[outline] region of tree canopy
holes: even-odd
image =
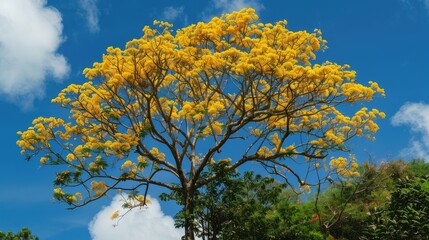
[[[226,169],[232,171],[245,164],[252,162],[261,164],[268,172],[279,176],[292,186],[299,186],[295,191],[310,190],[311,185],[320,183],[322,177],[332,173],[345,177],[358,176],[356,161],[342,157],[330,158],[328,165],[324,162],[331,151],[347,151],[347,141],[356,136],[372,138],[378,127],[374,120],[386,114],[363,106],[363,102],[372,100],[375,94],[385,94],[375,81],[365,85],[356,82],[356,73],[347,65],[341,65],[330,62],[314,63],[317,51],[326,49],[326,41],[322,39],[320,29],[313,32],[288,30],[286,20],[273,23],[261,23],[253,9],[244,9],[173,31],[170,23],[154,20],[155,27],[144,26],[142,37],[128,42],[124,49],[109,47],[100,61],[83,71],[88,81],[81,84],[72,84],[63,90],[51,101],[70,111],[68,118],[50,117],[38,117],[28,129],[18,133],[21,139],[17,141],[27,159],[37,157],[42,165],[54,165],[58,171],[55,181],[54,198],[76,207],[95,201],[113,190],[127,190],[131,192],[128,207],[145,205],[149,185],[156,185],[182,193],[185,212],[193,212],[192,199],[197,190],[217,178],[216,174],[205,174],[209,165],[224,164]],[[185,219],[186,239],[194,239],[192,219]],[[353,111],[344,111],[342,105],[353,104],[360,107]],[[308,174],[318,175],[318,180],[312,183]],[[327,174],[319,174],[323,166]],[[298,172],[302,168],[307,169],[307,173]],[[234,152],[226,151],[234,145]]]
[[[17,233],[16,234],[10,231],[6,233],[7,232],[1,232],[0,230],[0,239],[5,240],[39,240],[39,238],[33,235],[29,229],[24,227]]]
[[[376,164],[366,162],[359,167],[360,176],[332,182],[327,189],[321,193],[313,192],[308,198],[303,201],[301,196],[294,194],[287,185],[278,182],[271,177],[262,177],[251,172],[239,173],[223,172],[222,168],[210,168],[210,170],[223,175],[199,190],[195,197],[195,221],[199,224],[196,230],[198,237],[204,240],[227,239],[287,239],[326,240],[339,239],[344,240],[351,239],[427,239],[429,235],[428,213],[429,199],[429,164],[421,160],[415,160],[408,162],[398,160]],[[179,200],[178,205],[182,204],[177,194],[171,193],[164,199]],[[176,217],[177,224],[183,225],[184,213],[180,212]]]
[[[194,218],[197,225],[196,234],[201,240],[220,240],[251,239],[266,240],[281,239],[285,240],[292,239],[323,240],[323,234],[318,230],[318,225],[310,223],[313,207],[313,203],[302,204],[296,194],[289,190],[286,184],[277,181],[271,177],[263,177],[253,172],[246,172],[242,174],[234,172],[225,172],[222,167],[215,166],[209,168],[209,173],[213,171],[221,176],[200,189],[195,193],[195,201]],[[176,192],[161,195],[163,200],[175,200],[180,206],[182,198]],[[175,216],[177,226],[183,227],[186,212],[181,211]]]

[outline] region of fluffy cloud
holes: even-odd
[[[394,126],[398,126],[402,125],[409,126],[414,135],[410,141],[410,144],[408,148],[402,150],[401,154],[406,157],[417,158],[424,158],[429,162],[429,104],[421,103],[405,103],[399,110],[392,118],[392,123]]]
[[[182,14],[183,14],[184,9],[183,5],[182,7],[178,7],[168,6],[170,7],[166,7],[163,12],[163,16],[162,19],[168,21],[172,21],[174,20]]]
[[[79,0],[79,5],[80,7],[83,11],[83,15],[87,21],[88,27],[91,32],[98,32],[100,28],[99,27],[99,18],[98,20],[99,12],[96,4],[96,0]]]
[[[69,66],[63,55],[57,53],[57,50],[63,40],[62,33],[62,19],[60,13],[54,8],[46,6],[46,0],[0,0],[0,95],[5,96],[8,100],[18,102],[24,107],[30,107],[34,99],[44,96],[44,86],[47,78],[50,77],[59,80],[67,76],[69,71]]]
[[[183,234],[183,230],[174,228],[174,220],[169,216],[165,216],[161,209],[159,202],[155,199],[151,199],[152,203],[145,209],[135,209],[126,214],[119,222],[117,226],[113,226],[116,222],[116,220],[111,221],[110,216],[117,210],[121,210],[123,202],[122,200],[122,196],[118,195],[113,198],[113,199],[110,205],[102,209],[94,218],[89,225],[89,230],[93,240],[115,240],[119,239],[136,240],[144,239],[159,240],[175,240],[180,239]]]
[[[255,0],[237,0],[233,1],[227,0],[213,0],[214,6],[215,8],[219,10],[223,13],[230,13],[230,12],[239,10],[243,8],[253,8],[257,11],[258,11],[264,8],[263,4],[262,4]]]

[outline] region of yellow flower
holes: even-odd
[[[81,193],[80,192],[76,192],[75,195],[79,200],[82,200],[83,198]]]
[[[257,128],[256,129],[252,129],[250,133],[255,136],[257,137],[261,136],[262,132],[263,131]]]
[[[303,186],[304,190],[308,192],[309,194],[311,191],[310,186],[306,184],[304,185]]]
[[[134,164],[133,163],[131,160],[127,160],[122,164],[121,169],[122,170],[130,168],[132,168]]]
[[[119,218],[119,210],[116,210],[110,217],[111,220],[113,220],[117,218],[118,216]]]
[[[160,153],[158,149],[159,148],[153,147],[149,152],[155,157],[162,161],[166,160],[165,159],[165,155],[164,153]]]
[[[41,157],[40,160],[41,165],[42,164],[46,164],[46,163],[48,160],[48,158],[46,157]]]
[[[293,145],[289,145],[289,146],[285,148],[286,153],[296,153],[295,146]]]
[[[218,122],[214,122],[212,125],[212,127],[215,133],[218,134],[222,134],[222,124]]]
[[[142,195],[140,195],[136,197],[136,200],[142,203],[145,202],[146,204],[150,204],[151,202],[151,201],[147,196],[146,198]]]
[[[101,181],[97,182],[98,181],[92,181],[91,184],[91,190],[94,191],[101,190],[99,191],[104,191],[108,189],[108,186],[104,183],[106,182]],[[100,195],[99,193],[98,195]]]
[[[67,202],[70,203],[78,201],[77,200],[76,196],[71,195],[67,197]]]
[[[68,155],[67,153],[66,160],[71,161],[75,160],[76,158],[74,154],[73,153],[69,153]]]
[[[64,193],[61,188],[56,188],[53,190],[55,195],[56,194],[64,195]]]

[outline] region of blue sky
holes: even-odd
[[[377,97],[369,106],[378,108],[387,114],[387,118],[379,122],[380,129],[373,143],[360,138],[349,145],[360,161],[372,159],[376,161],[429,156],[429,74],[429,0],[423,0],[329,1],[309,0],[297,1],[251,0],[228,1],[224,0],[192,1],[171,0],[155,1],[126,0],[120,1],[96,0],[77,0],[73,1],[55,0],[1,0],[0,5],[0,143],[2,153],[0,159],[0,231],[18,230],[23,226],[28,227],[42,239],[91,239],[88,225],[94,219],[91,230],[96,239],[110,239],[106,235],[131,239],[133,235],[145,234],[148,239],[157,239],[146,234],[154,229],[172,234],[159,239],[177,239],[177,232],[169,227],[157,228],[147,222],[171,224],[171,218],[161,214],[174,215],[177,207],[164,203],[154,208],[145,222],[138,220],[146,217],[140,213],[136,213],[114,229],[110,220],[106,219],[118,203],[117,199],[106,199],[73,211],[67,210],[65,205],[54,203],[51,198],[52,185],[55,169],[40,168],[37,161],[26,162],[20,154],[20,150],[15,144],[18,137],[16,132],[27,128],[35,117],[63,114],[50,100],[62,89],[70,84],[83,82],[82,70],[99,60],[108,46],[123,47],[127,41],[141,36],[143,26],[151,24],[154,19],[171,21],[178,28],[244,7],[255,7],[262,22],[274,22],[286,18],[290,30],[306,30],[321,29],[324,37],[328,42],[328,50],[318,55],[318,61],[328,60],[341,64],[349,64],[357,73],[357,80],[363,84],[373,79],[386,89],[386,98]]]

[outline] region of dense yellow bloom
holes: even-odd
[[[331,168],[335,170],[340,175],[346,177],[357,176],[361,175],[357,171],[358,165],[352,158],[351,162],[348,162],[346,158],[342,157],[337,157],[339,158],[332,158],[329,164],[330,164]]]
[[[234,168],[251,161],[275,165],[275,170],[292,171],[295,164],[288,164],[287,157],[309,164],[309,172],[319,168],[321,163],[333,150],[346,151],[348,141],[357,135],[372,139],[379,128],[376,121],[387,116],[384,112],[363,106],[365,102],[372,100],[376,96],[384,96],[386,92],[374,81],[362,85],[356,81],[356,73],[346,64],[342,65],[327,61],[315,63],[317,51],[328,49],[319,29],[312,32],[288,30],[286,19],[272,24],[261,22],[253,9],[244,9],[176,30],[167,22],[155,21],[153,27],[143,27],[143,36],[127,42],[124,48],[108,47],[100,60],[83,71],[87,81],[80,84],[71,84],[51,100],[69,112],[68,118],[37,117],[28,129],[18,132],[20,138],[16,143],[26,157],[37,156],[44,165],[59,165],[64,170],[57,175],[56,185],[68,187],[83,185],[88,196],[64,194],[60,188],[54,189],[60,200],[76,205],[76,199],[90,201],[104,195],[109,189],[133,188],[123,180],[136,180],[140,185],[153,184],[164,186],[174,183],[200,183],[198,178],[216,158]],[[357,164],[353,159],[332,158],[329,164],[331,170],[344,177],[358,176]],[[228,158],[227,148],[233,149],[235,158]],[[301,184],[305,191],[310,191],[309,184]],[[344,110],[344,105],[351,105],[351,109]]]

